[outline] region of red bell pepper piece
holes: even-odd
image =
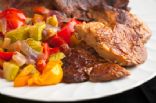
[[[0,59],[7,61],[11,60],[13,55],[16,53],[13,52],[0,52]]]
[[[49,55],[48,48],[49,50],[49,47],[47,43],[44,43],[43,46],[43,51],[44,57],[43,55],[44,58],[43,59],[47,60]]]
[[[37,65],[36,63],[37,69],[40,70],[38,71],[42,73],[42,72],[46,66],[46,62],[48,58],[49,55],[48,50],[48,44],[44,43],[46,44],[43,44],[43,57],[38,60],[37,61]]]
[[[58,36],[60,37],[69,44],[70,44],[70,39],[74,31],[74,27],[75,25],[80,23],[80,22],[73,18],[74,19],[72,19],[62,28],[60,32],[58,32]]]
[[[57,53],[59,50],[59,48],[55,47],[57,48],[49,48],[49,55],[51,55]]]
[[[62,38],[57,35],[56,35],[48,40],[48,44],[52,47],[59,47],[63,44],[66,43]]]
[[[58,52],[59,50],[59,48],[50,48],[47,43],[44,43],[43,46],[43,58],[40,58],[37,62],[37,66],[38,70],[42,73],[42,72],[46,66],[46,63],[50,55],[51,55]]]
[[[76,20],[74,18],[70,20],[71,21],[67,23],[61,30],[61,31],[58,32],[57,35],[56,35],[52,37],[47,40],[48,44],[52,47],[59,47],[64,44],[70,44],[70,40],[72,35],[74,31],[74,27],[75,25],[80,23],[80,22]]]
[[[48,15],[50,12],[50,10],[42,6],[38,6],[40,7],[36,7],[32,10],[36,13],[38,13],[44,15]]]
[[[39,72],[42,73],[46,66],[46,60],[42,58],[42,59],[37,60],[37,64],[36,65]]]
[[[7,20],[7,30],[10,30],[15,29],[23,25],[23,21],[18,20],[17,18],[15,18]]]
[[[43,45],[43,49],[44,59],[48,59],[50,55],[54,54],[55,53],[59,52],[59,48],[55,47],[57,48],[50,48],[47,43],[44,43]]]
[[[26,17],[25,16],[22,11],[14,8],[11,8],[7,9],[1,12],[0,15],[0,19],[2,19],[6,20],[7,24],[7,30],[10,30],[15,29],[25,24]]]
[[[51,55],[58,52],[59,50],[59,48],[55,47],[57,48],[50,48],[47,43],[44,43],[43,45],[43,49],[44,59],[48,59],[50,55]]]

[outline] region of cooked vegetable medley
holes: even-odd
[[[0,66],[3,74],[3,78],[4,78],[9,81],[13,81],[15,87],[24,86],[34,86],[53,85],[61,82],[63,77],[63,72],[62,67],[63,63],[62,60],[65,56],[65,54],[61,51],[60,46],[64,44],[71,45],[75,45],[79,43],[79,41],[75,38],[74,31],[74,26],[80,22],[74,19],[70,19],[68,22],[64,23],[60,23],[56,15],[47,15],[41,12],[40,8],[35,8],[36,12],[33,16],[32,18],[28,17],[26,17],[22,11],[14,8],[10,8],[0,12]]]

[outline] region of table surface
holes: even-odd
[[[90,102],[91,103],[95,103],[99,102],[106,103],[156,103],[156,76],[155,78],[144,84],[138,87],[126,92],[116,95],[108,97],[95,100],[85,101],[86,103]],[[134,12],[140,17],[147,23],[148,23],[153,33],[154,36],[156,32],[156,0],[130,0],[130,6]],[[24,100],[14,98],[5,96],[4,95],[0,95],[0,103],[39,103],[39,102]],[[133,6],[131,7],[131,4],[135,3],[134,8]],[[147,2],[151,4],[147,6]]]

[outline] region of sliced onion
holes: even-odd
[[[16,41],[16,42],[11,44],[8,48],[8,51],[16,51],[20,52],[21,50],[20,51],[21,45],[21,41]]]
[[[27,60],[26,59],[24,55],[18,52],[16,52],[13,56],[12,58],[14,62],[15,61],[17,65],[21,66],[25,64]]]
[[[26,56],[31,58],[35,60],[37,60],[37,58],[42,54],[32,49],[26,42],[27,41],[21,41],[21,50]]]
[[[35,63],[35,60],[31,59],[33,58],[28,57],[27,56],[26,61],[27,59],[26,64],[31,64],[35,65],[36,61]]]
[[[53,35],[57,34],[57,32],[61,29],[58,27],[54,27],[51,25],[47,24],[45,29],[44,29],[42,34],[44,39],[45,40],[52,36],[55,36]],[[53,33],[50,32],[52,29]]]

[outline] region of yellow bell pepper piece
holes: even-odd
[[[33,16],[32,21],[34,23],[41,22],[45,19],[44,18],[43,16],[38,14],[34,14],[34,18]]]
[[[26,41],[31,48],[39,52],[42,52],[43,48],[40,41],[35,41],[34,39],[30,38],[26,40]]]
[[[47,23],[55,27],[58,27],[58,21],[56,15],[54,15],[52,16],[47,19]]]
[[[53,85],[61,82],[61,81],[63,77],[63,71],[61,67],[62,63],[61,61],[57,61],[53,62],[55,61],[52,61],[48,62],[48,63],[42,74],[43,75],[34,74],[32,78],[30,80],[29,78],[28,84],[29,86],[40,85],[40,86],[47,85]]]
[[[65,54],[61,52],[57,52],[59,53],[56,53],[50,56],[49,61],[58,61],[64,58],[65,56]]]
[[[28,38],[29,34],[29,26],[23,26],[21,27],[16,29],[8,32],[6,33],[6,37],[10,38],[12,42],[14,42],[18,40],[26,40],[24,39]]]
[[[63,71],[61,67],[62,66],[62,62],[60,61],[52,61],[48,62],[48,63],[42,74],[41,74],[37,71],[33,65],[30,65],[24,68],[21,72],[16,78],[14,81],[14,86],[16,87],[29,85],[27,86],[37,86],[52,85],[59,83],[60,83],[63,77]]]
[[[35,67],[34,65],[30,64],[24,68],[20,73],[18,76],[21,77],[19,76],[23,76],[30,75],[35,73],[39,73]]]
[[[31,27],[29,33],[30,33],[30,37],[34,39],[35,40],[40,41],[38,40],[42,40],[42,32],[46,26],[45,22],[40,22],[38,23],[37,23],[33,26]]]
[[[19,71],[20,68],[18,68],[20,67],[15,64],[10,62],[4,62],[3,64],[3,68],[4,78],[9,81],[10,81],[14,80],[16,76]]]
[[[14,81],[14,86],[17,87],[24,86],[28,85],[28,81],[32,76],[34,73],[39,74],[39,73],[34,66],[35,65],[31,65],[31,64],[27,66],[19,73],[19,76],[18,74]]]

